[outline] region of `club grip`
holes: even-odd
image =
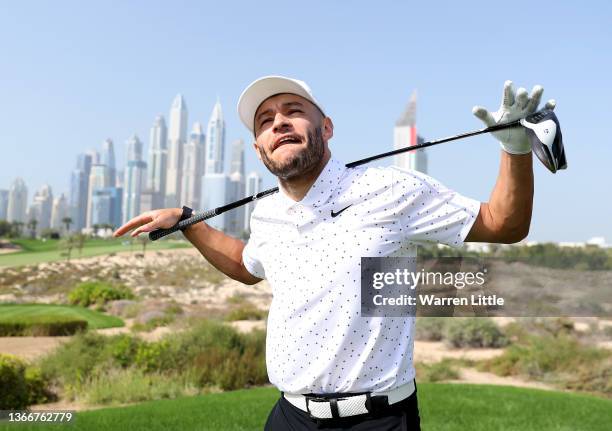
[[[155,241],[163,237],[171,234],[192,225],[213,217],[218,214],[214,209],[193,216],[187,219],[181,221],[169,228],[161,229],[154,230],[149,233],[149,238],[151,241]]]

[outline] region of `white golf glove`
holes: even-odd
[[[509,122],[523,118],[537,110],[543,91],[543,87],[539,85],[535,85],[532,90],[530,98],[525,88],[520,88],[515,94],[511,80],[504,83],[503,97],[501,105],[498,111],[492,113],[483,107],[479,106],[475,106],[472,110],[473,114],[485,123],[487,127]],[[531,152],[531,146],[524,127],[518,126],[505,129],[492,133],[499,141],[503,150],[511,154],[526,154]],[[545,105],[545,109],[554,109],[556,102],[551,99]]]

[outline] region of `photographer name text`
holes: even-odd
[[[504,306],[504,298],[496,296],[495,294],[491,295],[473,294],[468,297],[438,297],[432,294],[418,294],[417,296],[407,295],[402,295],[395,297],[386,297],[379,294],[373,296],[373,303],[377,306],[416,306],[418,297],[418,304],[424,306],[466,306],[470,305],[475,306]]]

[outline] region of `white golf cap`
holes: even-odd
[[[318,107],[323,113],[324,111],[321,105],[314,97],[309,86],[304,81],[281,76],[265,76],[254,81],[243,91],[239,99],[237,108],[239,116],[244,125],[254,134],[254,117],[257,110],[261,104],[267,99],[272,96],[283,93],[295,94],[308,100]]]

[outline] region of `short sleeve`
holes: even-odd
[[[413,243],[435,242],[445,244],[455,248],[462,246],[480,211],[480,202],[462,195],[446,187],[434,179],[420,172],[392,167],[392,180],[393,196],[396,202],[402,229],[405,239]]]
[[[243,264],[248,271],[250,273],[256,277],[263,279],[266,278],[264,269],[261,261],[259,258],[259,251],[258,242],[252,234],[248,241],[243,250],[242,255]]]

